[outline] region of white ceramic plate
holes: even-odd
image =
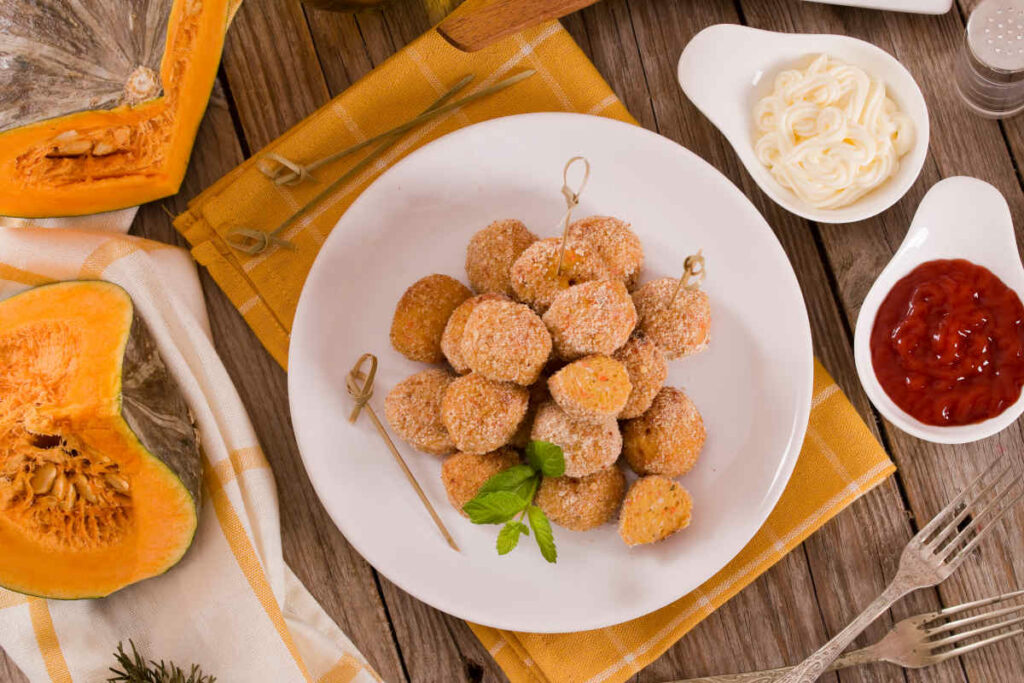
[[[813,368],[808,318],[794,273],[774,234],[749,201],[722,175],[687,149],[642,128],[603,118],[568,114],[533,114],[498,119],[465,128],[418,150],[383,174],[346,212],[325,243],[305,285],[294,322],[289,359],[289,390],[294,427],[306,469],[329,514],[354,547],[391,581],[423,601],[453,615],[489,626],[535,632],[567,632],[601,627],[649,613],[696,588],[730,561],[762,525],[788,481],[804,436],[810,405]],[[537,234],[551,236],[564,209],[560,175],[567,159],[582,153],[592,162],[591,180],[576,215],[609,214],[628,219],[646,247],[645,279],[680,273],[684,257],[702,247],[709,267],[706,286],[713,308],[712,342],[705,354],[671,363],[669,383],[686,388],[705,418],[709,439],[697,467],[682,480],[695,498],[693,524],[661,545],[627,549],[612,524],[585,534],[554,528],[560,557],[556,566],[545,563],[530,536],[510,556],[495,553],[496,526],[473,526],[449,505],[439,476],[440,460],[402,445],[407,461],[463,550],[457,554],[445,544],[366,417],[351,426],[344,377],[361,353],[372,352],[381,359],[374,402],[382,416],[384,395],[400,380],[425,366],[407,360],[389,346],[389,326],[394,307],[405,288],[427,273],[446,273],[464,280],[464,248],[473,233],[495,219],[518,216]]]
[[[952,0],[809,0],[807,1],[829,4],[899,12],[926,14],[938,15],[948,12],[952,6]]]

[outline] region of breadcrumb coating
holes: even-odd
[[[572,418],[588,421],[598,421],[617,417],[626,404],[632,389],[628,373],[623,364],[606,355],[591,355],[568,364],[551,377],[548,386],[554,401]]]
[[[639,319],[638,329],[655,342],[665,353],[669,360],[694,354],[704,350],[708,346],[711,320],[710,304],[707,294],[701,290],[681,290],[669,307],[679,281],[672,278],[662,278],[645,284],[633,293],[633,299]]]
[[[527,410],[529,391],[524,387],[512,383],[491,381],[478,373],[474,372],[453,380],[445,392],[441,404],[441,418],[458,450],[472,454],[486,453],[507,444],[518,428]]]
[[[632,390],[626,403],[619,414],[619,419],[629,419],[638,417],[647,410],[666,381],[668,369],[665,355],[652,340],[641,335],[634,335],[627,343],[613,354],[614,358],[623,364],[629,376]]]
[[[463,357],[461,350],[461,343],[466,323],[476,305],[485,301],[499,301],[504,299],[502,295],[489,293],[476,296],[466,300],[456,308],[448,320],[441,339],[441,349],[449,363],[458,374],[466,374],[470,369]]]
[[[632,300],[624,284],[618,280],[603,279],[573,286],[557,295],[542,319],[551,333],[555,351],[562,358],[572,360],[590,354],[611,355],[628,340],[637,322],[637,314]]]
[[[455,445],[441,419],[441,403],[444,393],[455,377],[443,369],[429,369],[417,373],[396,384],[385,399],[385,417],[396,434],[419,450],[436,455],[445,455],[455,450]]]
[[[520,463],[519,454],[511,448],[505,447],[484,454],[470,454],[458,452],[446,458],[441,468],[441,477],[451,504],[462,515],[468,517],[462,509],[465,504],[475,497],[480,488],[489,478],[502,471]]]
[[[656,396],[650,408],[640,417],[626,421],[623,425],[623,446],[624,454],[631,468],[639,475],[656,474],[674,477],[688,473],[696,463],[706,440],[706,430],[701,416],[695,405],[683,391],[673,387],[663,387]]]
[[[576,247],[577,245],[589,247],[597,251],[608,266],[610,277],[621,279],[630,291],[635,287],[643,267],[644,255],[641,241],[626,222],[614,217],[594,215],[579,220],[570,225],[568,244]]]
[[[419,280],[407,289],[400,299],[395,309],[390,332],[390,340],[395,349],[411,360],[429,363],[444,363],[445,357],[441,349],[441,341],[446,324],[453,311],[473,294],[465,285],[446,275],[433,274]]]
[[[479,293],[495,293],[510,297],[513,293],[510,275],[511,266],[517,260],[524,250],[539,239],[521,221],[513,219],[506,219],[493,222],[473,235],[467,247],[465,269],[472,288]]]
[[[513,265],[510,272],[512,288],[516,299],[530,306],[539,313],[546,311],[558,293],[576,284],[609,277],[609,269],[602,257],[594,248],[581,244],[571,247],[567,243],[560,273],[558,269],[559,256],[561,249],[561,238],[549,238],[535,242],[523,252]]]
[[[481,301],[471,312],[466,322],[460,345],[462,357],[471,370],[495,381],[509,381],[528,386],[535,382],[551,355],[552,343],[550,335],[542,320],[527,306],[512,301]]]
[[[544,478],[534,501],[545,513],[552,522],[573,531],[585,531],[603,525],[614,517],[622,503],[626,488],[626,480],[621,470],[615,465],[582,478],[561,477],[557,478]]]
[[[565,462],[565,476],[577,478],[583,477],[611,466],[618,458],[622,449],[622,437],[616,420],[612,418],[599,422],[587,422],[576,420],[570,417],[554,402],[542,404],[535,417],[531,433],[531,439],[551,442],[562,448]]]

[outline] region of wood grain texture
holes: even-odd
[[[441,36],[458,49],[468,52],[480,50],[503,38],[546,21],[560,18],[592,4],[598,0],[484,0],[480,2],[474,2],[472,7],[456,16],[445,19],[435,28]]]

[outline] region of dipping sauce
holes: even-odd
[[[920,265],[896,283],[879,308],[871,334],[870,347],[874,371],[883,389],[901,409],[925,424],[940,426],[967,425],[1000,415],[1019,398],[1024,380],[1024,306],[1017,295],[989,270],[965,260],[934,260]]]

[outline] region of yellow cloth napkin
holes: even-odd
[[[316,602],[283,561],[275,483],[243,405],[214,348],[196,268],[185,249],[118,234],[117,216],[109,216],[111,224],[95,231],[0,226],[0,300],[32,286],[68,279],[105,279],[121,285],[131,295],[198,422],[202,442],[204,477],[199,526],[193,546],[179,564],[167,573],[131,586],[101,600],[45,600],[0,589],[0,645],[31,681],[106,681],[116,643],[132,639],[148,657],[174,661],[185,667],[194,662],[221,681],[368,683],[379,679],[345,635]]]
[[[302,284],[321,244],[345,209],[382,171],[420,145],[465,125],[504,115],[540,111],[568,111],[602,115],[636,123],[585,56],[558,23],[550,23],[509,38],[481,52],[466,55],[450,47],[434,31],[425,34],[265,149],[303,164],[384,131],[412,117],[468,72],[477,75],[469,93],[529,66],[539,73],[506,91],[449,114],[405,136],[400,143],[283,235],[298,247],[293,253],[274,246],[255,258],[233,250],[223,238],[237,226],[269,231],[360,159],[359,155],[317,171],[319,183],[291,188],[274,186],[256,169],[259,153],[197,197],[175,224],[194,246],[193,253],[223,288],[267,348],[282,365],[286,364],[289,331]],[[654,659],[702,619],[795,547],[813,531],[892,472],[893,465],[821,365],[817,365],[810,428],[797,468],[780,504],[754,540],[727,568],[692,594],[658,611],[626,624],[587,633],[552,635],[513,633],[470,625],[513,681],[622,681]]]

